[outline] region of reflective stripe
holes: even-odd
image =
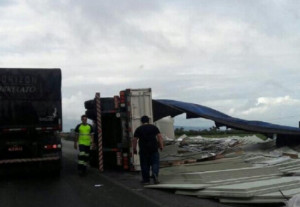
[[[88,158],[89,154],[90,153],[81,152],[79,152],[79,156],[87,156]]]
[[[78,162],[79,165],[82,165],[87,166],[87,162],[80,160]]]
[[[85,133],[87,134],[83,133],[74,133],[77,135],[94,135],[94,133]]]
[[[19,159],[12,159],[4,160],[0,160],[0,164],[18,163],[31,162],[47,161],[54,160],[60,160],[60,157],[56,156],[55,157],[51,157],[39,158],[35,158]]]

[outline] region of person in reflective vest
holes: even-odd
[[[87,171],[87,167],[89,160],[90,147],[93,146],[93,133],[94,135],[93,127],[89,124],[87,122],[87,116],[82,114],[81,119],[82,123],[77,125],[75,129],[76,134],[74,142],[74,148],[77,149],[79,145],[78,165],[79,176],[80,175],[85,175]]]

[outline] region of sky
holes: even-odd
[[[150,1],[134,0],[112,0],[108,1],[98,0],[26,0],[20,1],[0,0],[0,67],[61,68],[63,77],[62,84],[64,129],[66,132],[80,121],[80,115],[84,113],[83,101],[94,98],[96,92],[100,92],[102,97],[117,95],[119,91],[128,88],[152,88],[154,99],[169,99],[195,103],[213,108],[234,117],[250,120],[258,120],[278,124],[298,127],[300,118],[300,0],[254,0],[250,1],[236,0],[183,0],[154,0]],[[175,118],[175,125],[206,127],[214,123],[201,119],[186,120],[184,115]]]

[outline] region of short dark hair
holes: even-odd
[[[144,125],[144,123],[149,123],[149,117],[145,115],[141,117],[141,121]]]
[[[87,118],[87,114],[86,116],[85,114],[81,116],[81,119],[85,117]]]

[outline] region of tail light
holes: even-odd
[[[117,96],[114,96],[114,108],[117,109],[119,108],[120,100],[121,99]]]
[[[51,145],[45,145],[44,148],[47,149],[56,149],[61,148],[61,144],[53,144]]]
[[[121,107],[125,107],[126,100],[125,99],[125,91],[121,91],[120,94],[120,103]]]

